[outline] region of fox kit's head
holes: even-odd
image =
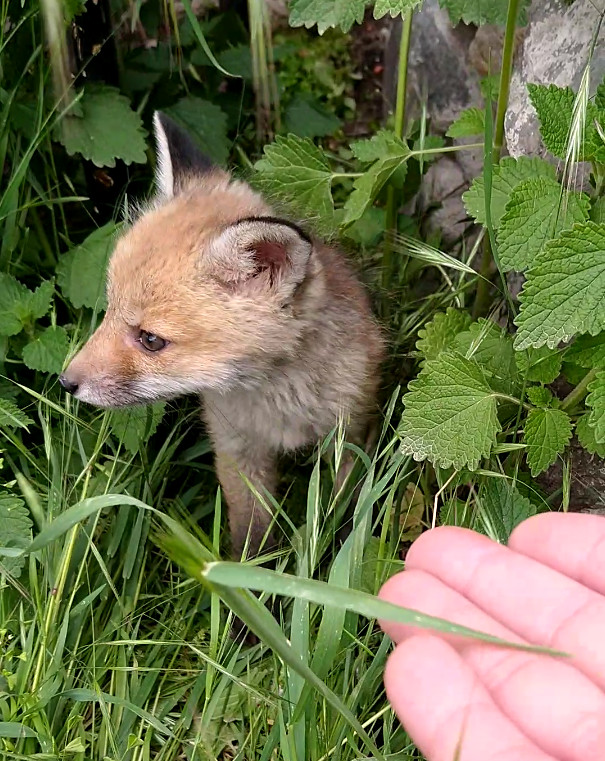
[[[157,197],[152,205],[117,243],[109,265],[107,288],[108,308],[101,325],[69,365],[59,381],[80,400],[106,407],[143,403],[206,389],[225,389],[242,382],[296,349],[298,305],[302,295],[320,287],[318,277],[321,267],[310,239],[295,225],[273,217],[270,208],[247,184],[234,180],[200,154],[187,135],[164,115],[156,113],[154,123],[158,154]],[[316,281],[314,288],[302,287],[311,278]]]

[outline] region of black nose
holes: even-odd
[[[59,382],[68,393],[73,394],[78,390],[79,384],[76,382],[70,380],[64,375],[59,375]]]

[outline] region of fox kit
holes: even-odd
[[[189,137],[166,116],[156,112],[154,122],[157,151],[156,198],[118,242],[109,264],[107,290],[108,309],[100,326],[59,378],[64,388],[82,401],[109,408],[148,403],[189,393],[201,394],[205,419],[214,449],[217,473],[227,502],[233,552],[239,557],[247,540],[250,554],[258,551],[272,518],[255,498],[246,480],[261,494],[275,492],[277,456],[319,441],[343,418],[350,439],[360,441],[374,408],[383,348],[382,334],[373,319],[366,294],[340,253],[309,236],[293,222],[275,217],[267,203],[246,184],[231,177],[199,153]]]

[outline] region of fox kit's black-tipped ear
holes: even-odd
[[[153,120],[157,154],[156,173],[156,190],[160,196],[167,199],[175,196],[191,176],[200,176],[216,168],[212,161],[198,149],[189,135],[170,118],[161,112],[155,111]]]
[[[313,248],[312,240],[297,226],[285,220],[266,216],[259,216],[242,219],[224,229],[212,243],[210,251],[221,276],[225,281],[237,284],[249,283],[253,280],[260,288],[269,287],[281,298],[287,300],[306,277],[309,261]]]

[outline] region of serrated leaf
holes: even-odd
[[[129,99],[122,95],[117,88],[89,84],[85,86],[83,94],[78,103],[79,109],[76,113],[72,109],[63,119],[60,125],[60,140],[69,155],[79,154],[99,167],[114,167],[117,158],[127,164],[136,163],[146,163],[146,134],[140,116],[132,110]]]
[[[425,163],[437,160],[441,155],[438,153],[425,153],[425,152],[443,148],[445,146],[445,142],[444,138],[438,135],[425,135],[424,138],[418,138],[414,141],[412,150],[417,160]]]
[[[555,237],[561,231],[572,227],[575,222],[584,222],[588,217],[590,206],[590,199],[583,193],[576,193],[562,190],[558,182],[552,179],[541,177],[524,180],[517,185],[511,193],[499,226],[497,238],[501,266],[506,271],[512,270],[524,271],[532,265],[535,258],[547,241]]]
[[[517,370],[512,337],[504,330],[491,320],[481,318],[470,326],[468,330],[460,333],[455,337],[452,346],[453,350],[468,358],[473,360],[486,369],[491,375],[490,383],[492,388],[503,393],[509,394],[513,392],[517,375]]]
[[[563,160],[566,156],[575,99],[575,94],[569,87],[561,88],[552,84],[548,86],[529,83],[528,88],[531,102],[536,110],[540,124],[540,131],[544,144],[552,154]],[[582,161],[595,159],[602,160],[600,153],[602,142],[594,125],[594,121],[599,117],[597,106],[590,101],[587,105],[585,129],[578,159]]]
[[[29,289],[18,281],[12,276],[5,273],[0,273],[0,335],[8,336],[15,335],[21,331],[29,312],[29,306],[31,301],[32,293]]]
[[[440,6],[448,11],[453,25],[457,25],[461,20],[466,24],[474,24],[478,26],[487,24],[506,25],[508,5],[507,0],[491,0],[487,2],[483,0],[439,0]],[[524,26],[527,22],[527,8],[530,0],[521,0],[517,22],[518,26]]]
[[[565,354],[566,361],[575,363],[583,368],[592,368],[605,369],[605,333],[600,333],[594,336],[586,335],[578,336],[567,350]]]
[[[342,123],[334,114],[322,106],[318,100],[305,93],[296,95],[286,108],[285,115],[285,126],[288,131],[298,136],[307,138],[320,137],[332,134],[339,129]]]
[[[0,397],[0,428],[4,427],[13,429],[18,428],[22,428],[27,429],[28,425],[33,423],[32,419],[28,416],[12,401],[8,399]]]
[[[603,306],[603,295],[605,291],[605,226],[588,222],[574,225],[572,230],[562,232],[559,237],[549,242],[537,256],[533,266],[527,273],[527,279],[520,295],[521,309],[516,321],[519,328],[515,341],[516,348],[520,350],[531,346],[538,347],[545,344],[553,348],[561,341],[569,340],[575,333],[589,333],[593,335],[605,329],[605,310]]]
[[[202,151],[218,164],[223,165],[227,162],[231,148],[232,142],[227,135],[227,115],[219,106],[209,101],[193,96],[188,96],[181,99],[165,110],[166,114],[172,118],[184,128],[192,137]]]
[[[485,125],[484,118],[484,111],[476,107],[472,107],[463,111],[458,117],[450,126],[446,133],[447,136],[453,138],[467,137],[484,134]]]
[[[408,393],[404,396],[405,408],[398,430],[402,451],[413,456],[417,460],[429,459],[434,465],[443,468],[453,467],[458,470],[464,467],[476,469],[481,459],[488,456],[500,430],[497,414],[496,394],[491,389],[480,366],[458,354],[443,351],[435,360],[428,361],[418,378],[410,383]]]
[[[457,335],[468,329],[471,323],[471,316],[464,311],[449,307],[445,313],[437,313],[418,333],[419,338],[416,344],[416,349],[424,358],[422,364],[428,360],[435,359],[443,349],[451,348]]]
[[[32,523],[29,517],[29,513],[22,500],[3,490],[0,494],[0,525],[2,529],[2,535],[0,539],[0,544],[4,547],[24,549],[30,544]],[[18,578],[25,562],[25,557],[13,557],[0,555],[0,576],[7,572],[13,577]]]
[[[489,478],[481,491],[482,505],[485,512],[484,522],[489,524],[500,543],[506,544],[513,530],[523,521],[537,513],[537,509],[527,498],[522,495],[512,483],[500,478]]]
[[[399,16],[404,16],[416,7],[421,4],[422,0],[376,0],[375,3],[373,13],[375,19],[380,19],[388,14],[392,18]]]
[[[74,17],[84,12],[86,4],[86,0],[65,0],[63,7],[64,17],[66,22],[69,23],[73,20]]]
[[[517,159],[505,157],[493,169],[491,204],[491,214],[493,227],[497,228],[503,215],[511,193],[523,180],[539,177],[543,177],[556,180],[556,170],[550,163],[538,158],[521,157]],[[463,195],[463,199],[467,212],[479,223],[485,225],[487,221],[485,211],[485,189],[483,176],[479,176],[473,182],[470,188]]]
[[[586,405],[590,410],[588,421],[589,425],[593,428],[595,439],[598,444],[605,444],[605,370],[602,370],[597,373],[595,378],[588,387],[589,393],[586,399]]]
[[[371,150],[380,151],[379,156],[363,175],[355,180],[354,189],[344,207],[344,215],[343,224],[348,225],[359,219],[374,200],[382,188],[396,171],[399,178],[403,182],[404,173],[407,169],[406,162],[410,155],[410,151],[406,143],[393,133],[383,131],[363,147],[363,155],[369,156]],[[359,143],[356,149],[358,158],[360,148]]]
[[[294,27],[304,26],[308,29],[317,24],[319,34],[322,35],[328,28],[338,27],[344,32],[348,32],[355,23],[362,23],[365,10],[366,0],[291,0],[289,5],[290,11],[289,23]]]
[[[571,422],[569,416],[560,409],[532,409],[528,414],[524,430],[524,439],[527,446],[527,460],[532,476],[536,476],[544,471],[555,462],[557,456],[563,452],[571,437]]]
[[[353,141],[350,146],[351,151],[356,158],[365,163],[370,163],[381,159],[383,155],[391,150],[391,145],[393,138],[396,138],[395,133],[389,130],[383,129],[374,134],[371,138]]]
[[[65,297],[77,308],[86,307],[102,310],[106,308],[105,291],[105,284],[107,265],[115,242],[117,227],[114,223],[109,223],[90,234],[81,244],[62,256],[56,270],[58,283]]]
[[[31,314],[34,319],[39,319],[45,316],[49,310],[55,290],[53,281],[49,280],[45,280],[39,285],[33,293],[30,299],[30,310]]]
[[[534,386],[527,389],[527,396],[530,402],[536,406],[541,407],[550,407],[553,399],[553,395],[550,390],[541,386]]]
[[[585,414],[580,417],[576,424],[576,433],[579,443],[591,454],[596,455],[605,460],[605,442],[601,443],[597,442],[595,434],[595,429],[589,424],[589,414]]]
[[[275,141],[264,148],[264,157],[254,165],[257,172],[255,181],[265,191],[288,197],[299,210],[301,215],[331,224],[334,214],[333,201],[331,191],[332,174],[327,160],[322,151],[307,138],[299,138],[293,135],[285,137],[278,136]]]
[[[69,348],[69,340],[65,328],[58,326],[52,326],[43,331],[39,336],[25,346],[23,350],[23,362],[31,369],[49,373],[60,373]]]
[[[529,348],[516,353],[515,357],[518,369],[526,380],[548,384],[553,382],[558,376],[561,370],[562,358],[562,353],[544,346],[537,349]]]
[[[133,407],[128,409],[113,411],[111,415],[111,431],[120,441],[127,450],[133,454],[139,452],[147,443],[149,439],[155,432],[163,416],[165,408],[165,402],[160,402],[152,405],[141,407]]]

